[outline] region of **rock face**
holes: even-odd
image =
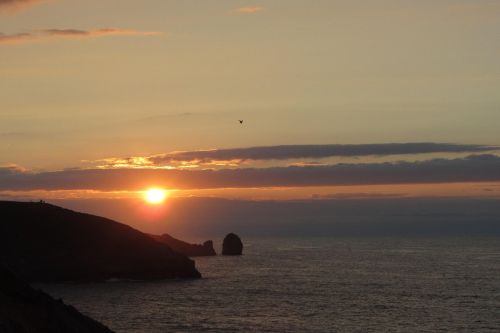
[[[216,253],[213,247],[213,243],[210,239],[202,244],[191,244],[177,239],[173,237],[168,234],[164,234],[159,236],[155,235],[150,236],[157,241],[167,245],[174,251],[190,257],[201,256],[215,256]]]
[[[237,235],[233,233],[230,233],[224,238],[223,243],[222,254],[225,255],[242,255],[243,244],[242,244],[241,240]]]
[[[20,280],[11,273],[2,267],[0,267],[0,332],[5,333],[19,333],[23,332],[36,333],[62,332],[73,333],[113,333],[108,328],[94,320],[79,313],[76,309],[71,306],[65,305],[61,300],[57,301],[48,295],[32,288],[26,283]]]
[[[20,277],[29,282],[92,281],[102,281],[114,278],[142,280],[149,279],[182,278],[195,278],[201,276],[194,266],[194,262],[185,256],[175,252],[165,245],[154,240],[149,236],[126,225],[101,217],[75,212],[45,203],[17,202],[0,201],[0,263]]]

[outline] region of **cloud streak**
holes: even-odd
[[[500,147],[483,145],[436,143],[390,143],[388,144],[360,144],[342,145],[338,144],[318,145],[288,145],[225,149],[174,152],[170,153],[151,156],[110,159],[104,160],[108,167],[125,166],[139,167],[144,166],[170,166],[185,163],[191,163],[199,165],[207,165],[220,163],[225,164],[229,162],[236,164],[241,161],[252,160],[280,160],[303,159],[316,159],[332,157],[350,157],[373,156],[403,155],[433,153],[449,153],[482,152],[498,150]],[[134,161],[139,161],[143,164],[134,164]]]
[[[0,13],[3,12],[13,12],[38,4],[48,1],[46,0],[0,0]]]
[[[264,7],[260,6],[248,6],[246,7],[241,7],[236,9],[235,11],[239,13],[246,14],[254,14],[260,12],[264,10]]]
[[[500,181],[500,157],[489,153],[453,159],[435,159],[415,162],[357,163],[328,165],[324,166],[256,168],[212,170],[174,170],[152,169],[104,169],[66,170],[53,172],[35,173],[22,172],[14,168],[0,168],[0,190],[99,190],[103,191],[122,190],[142,190],[153,185],[176,189],[242,188],[268,187],[309,186],[407,184]]]
[[[99,28],[101,29],[89,30],[67,29],[48,29],[35,31],[27,33],[22,33],[6,35],[0,33],[0,44],[17,44],[35,42],[47,40],[62,39],[70,39],[93,38],[109,36],[149,36],[162,34],[159,32],[151,32],[128,29],[116,28]]]

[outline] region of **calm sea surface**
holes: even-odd
[[[218,257],[194,258],[204,279],[185,281],[119,282],[84,285],[42,285],[41,288],[107,325],[117,332],[383,332],[500,332],[500,238],[375,239],[290,238],[286,239],[245,239],[244,255],[240,257]]]

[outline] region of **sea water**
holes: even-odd
[[[496,238],[363,238],[359,239],[339,238],[274,238],[244,239],[244,255],[235,257],[223,256],[194,258],[203,279],[145,282],[113,282],[94,284],[67,284],[43,285],[39,287],[118,332],[373,332],[500,332],[500,239]]]

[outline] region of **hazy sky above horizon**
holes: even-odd
[[[2,168],[43,172],[92,166],[113,168],[130,156],[143,157],[157,163],[157,156],[175,151],[195,152],[199,150],[282,145],[313,145],[307,149],[315,150],[329,144],[357,144],[423,142],[447,142],[463,144],[499,145],[500,95],[500,1],[492,0],[327,0],[248,1],[94,0],[0,0],[0,182],[2,178]],[[456,166],[454,182],[499,181],[500,177],[495,171],[500,159],[469,159],[467,154],[488,151],[464,149]],[[260,167],[315,166],[340,162],[319,160],[306,154],[282,159],[288,161]],[[409,152],[393,153],[373,152],[381,162],[404,160],[414,162],[420,159]],[[478,165],[493,172],[491,178],[464,177],[468,169]],[[246,152],[235,161],[214,161],[228,167],[249,166]],[[0,184],[0,190],[12,190],[20,180],[16,178]],[[428,158],[451,158],[448,150],[423,152],[435,154]],[[68,189],[68,174],[63,171],[60,189]],[[451,180],[433,177],[421,178],[423,182],[447,182]],[[402,182],[420,180],[408,174],[409,166]],[[355,154],[346,162],[355,163],[359,156]],[[36,189],[43,189],[44,180],[39,180]],[[275,186],[273,182],[263,181],[261,186]],[[435,162],[418,167],[436,168]],[[216,186],[234,185],[224,180]],[[380,184],[370,176],[367,182]],[[374,158],[362,162],[374,164]],[[290,185],[303,184],[294,180]]]

